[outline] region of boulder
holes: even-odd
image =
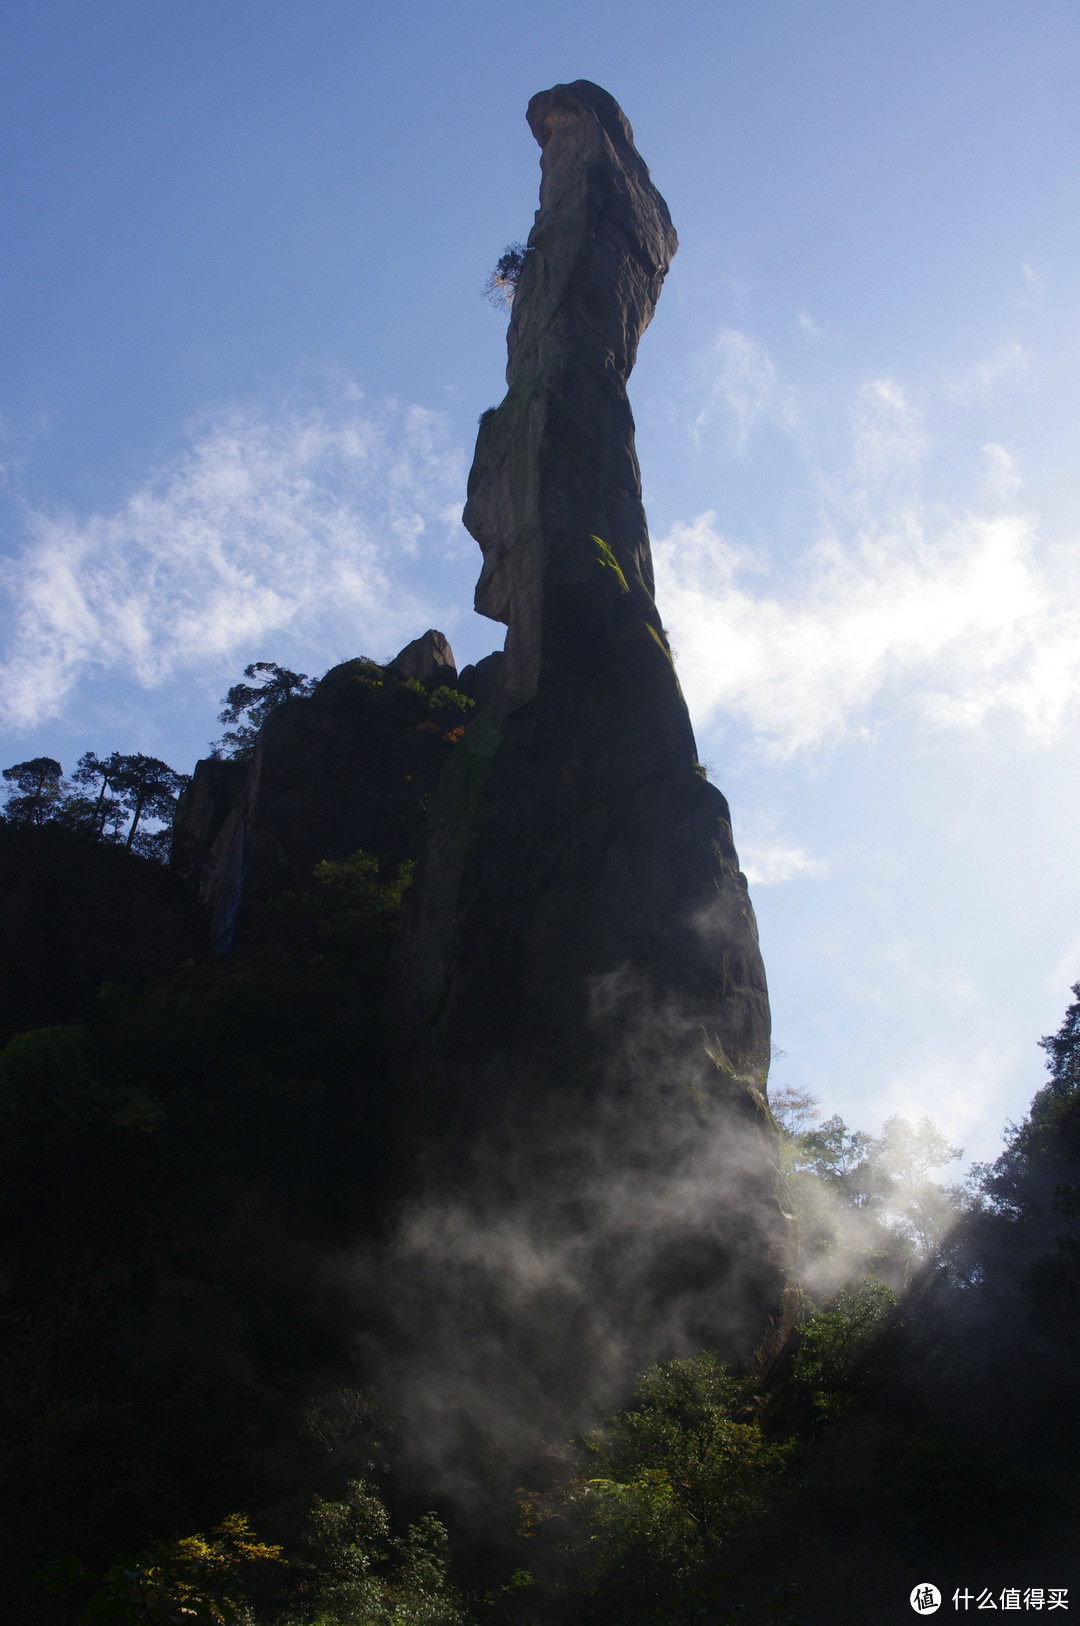
[[[457,678],[457,671],[452,650],[445,636],[437,630],[430,629],[419,638],[409,643],[389,664],[387,669],[400,677],[434,685],[454,685]]]

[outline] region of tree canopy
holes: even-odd
[[[15,787],[19,794],[9,794],[3,817],[13,825],[41,825],[54,822],[99,841],[120,842],[128,849],[163,861],[167,857],[176,802],[188,779],[163,761],[145,754],[113,752],[103,759],[91,751],[83,754],[70,781],[65,780],[60,762],[44,756],[3,770],[3,778]],[[157,822],[158,829],[147,829],[146,820]]]
[[[2,778],[17,789],[18,795],[9,795],[4,816],[13,824],[42,824],[54,817],[60,806],[64,788],[61,764],[53,758],[41,756],[2,770]]]
[[[227,692],[219,718],[220,722],[233,725],[212,748],[212,755],[246,759],[253,754],[259,731],[272,711],[289,698],[309,696],[313,691],[316,683],[306,674],[300,674],[269,661],[256,661],[244,668],[244,677],[252,681],[233,685]]]

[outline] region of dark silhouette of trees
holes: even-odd
[[[145,832],[139,833],[140,821],[147,816],[154,818],[171,828],[177,797],[187,783],[187,777],[178,773],[162,760],[137,753],[120,757],[115,786],[118,799],[131,820],[125,845],[149,856],[154,854],[161,842],[147,841]]]
[[[103,839],[106,825],[111,822],[115,831],[123,812],[123,805],[117,793],[124,759],[119,752],[114,751],[107,759],[99,759],[93,751],[84,753],[71,777],[74,783],[98,790],[94,801],[80,797],[71,799],[70,811],[75,821],[88,823],[93,833],[98,839]]]
[[[306,697],[313,692],[316,682],[305,674],[298,674],[274,662],[258,661],[245,667],[244,676],[252,682],[235,684],[228,691],[218,718],[220,722],[234,725],[212,747],[212,756],[244,760],[252,757],[259,731],[271,712],[286,700],[295,697]]]
[[[163,761],[140,753],[114,753],[103,760],[90,751],[81,757],[71,782],[65,781],[60,763],[44,756],[3,770],[3,778],[17,787],[19,794],[10,795],[3,815],[10,824],[21,825],[59,824],[96,840],[118,842],[143,856],[167,859],[176,799],[188,780]],[[152,831],[144,826],[147,819],[156,821],[163,827]]]
[[[498,260],[494,269],[489,275],[482,291],[485,299],[497,309],[512,308],[520,278],[529,249],[525,244],[516,242],[508,245]]]
[[[4,815],[10,823],[40,825],[54,817],[61,804],[64,788],[62,764],[44,755],[2,770],[2,778],[17,788],[18,795],[9,795]]]

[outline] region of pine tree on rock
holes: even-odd
[[[18,795],[10,795],[3,816],[12,824],[40,825],[52,819],[60,806],[64,788],[61,764],[53,758],[41,756],[2,770],[2,778],[17,789]]]

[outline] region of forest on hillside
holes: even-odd
[[[482,1494],[418,1470],[396,1364],[408,1360],[395,1277],[394,1229],[415,1177],[411,1137],[415,1106],[401,1089],[383,1015],[388,965],[418,853],[393,866],[367,850],[316,862],[306,881],[253,903],[230,953],[212,953],[201,908],[167,855],[171,813],[185,778],[154,758],[89,753],[68,780],[50,757],[12,766],[0,837],[5,966],[0,1059],[3,1177],[0,1486],[5,1508],[0,1566],[7,1618],[50,1626],[93,1620],[240,1622],[250,1626],[692,1626],[904,1620],[914,1584],[934,1580],[950,1608],[1053,1609],[1075,1601],[1078,1424],[1074,1376],[1080,1345],[1080,983],[1057,1033],[1042,1040],[1048,1073],[997,1159],[951,1184],[938,1176],[961,1156],[929,1122],[889,1121],[878,1136],[848,1125],[799,1088],[774,1088],[771,1101],[797,1255],[796,1329],[737,1367],[707,1349],[679,1351],[639,1374],[590,1430],[527,1448],[506,1439],[501,1470]],[[440,764],[460,738],[465,699],[362,662],[350,692],[371,728],[408,737]],[[304,675],[259,662],[225,699],[220,757],[243,763],[275,707],[315,691]],[[440,1322],[409,1329],[438,1346]]]

